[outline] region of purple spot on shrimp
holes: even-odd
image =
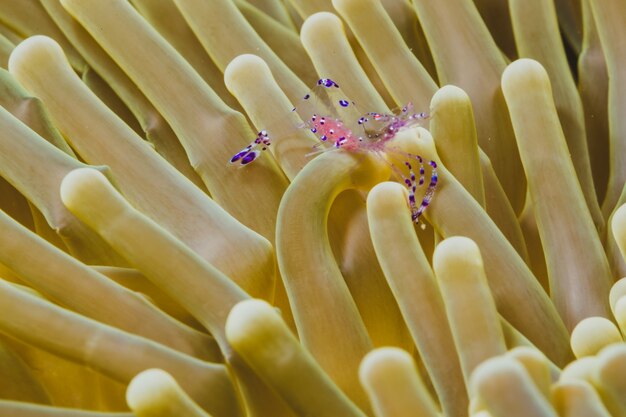
[[[341,99],[343,100],[339,100],[339,104],[343,107],[348,107],[349,103],[348,101]]]
[[[304,100],[308,100],[310,98],[310,94],[306,94],[303,98]]]
[[[316,133],[317,131],[317,129],[313,127],[314,128],[312,128],[309,130],[313,133]]]
[[[233,163],[239,160],[240,159],[250,151],[246,149],[246,150],[240,152],[236,154],[231,158],[230,162]]]
[[[258,154],[254,152],[250,152],[241,160],[241,164],[246,165],[254,161],[256,158]]]

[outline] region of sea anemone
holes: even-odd
[[[626,416],[626,277],[626,162],[626,72],[626,7],[623,0],[152,0],[22,0],[2,3],[0,21],[0,416],[151,417],[426,416],[431,417]],[[384,141],[367,132],[369,143],[325,148],[305,118],[334,111],[321,97],[308,101],[318,78],[341,85],[341,106],[408,123],[383,125]],[[256,151],[243,166],[227,162],[241,149]],[[254,147],[255,131],[263,131],[265,153]],[[426,172],[431,176],[431,184],[416,189]]]

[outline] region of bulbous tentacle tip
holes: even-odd
[[[518,91],[514,88],[521,84],[526,88],[526,83],[537,83],[541,85],[550,87],[550,82],[547,72],[541,63],[535,60],[527,58],[522,58],[513,62],[506,67],[502,75],[501,85],[506,97],[508,91]]]
[[[431,100],[431,106],[430,110],[431,114],[435,114],[437,109],[442,102],[448,103],[451,101],[466,103],[469,102],[470,99],[467,93],[461,88],[457,86],[448,84],[442,87],[436,91]]]
[[[455,268],[460,271],[471,266],[477,266],[482,268],[482,260],[480,251],[478,245],[470,238],[462,236],[453,236],[445,239],[436,246],[433,258],[433,266],[435,270],[449,270]]]
[[[9,57],[8,66],[9,71],[13,74],[17,74],[24,70],[28,70],[33,64],[32,59],[33,56],[48,56],[52,54],[66,58],[60,45],[53,39],[44,35],[34,35],[25,39],[15,47]]]
[[[376,349],[368,353],[362,360],[359,371],[361,381],[367,381],[379,374],[384,373],[394,373],[394,369],[389,368],[399,368],[401,369],[414,367],[414,363],[410,354],[402,349],[394,347],[385,347]]]
[[[231,310],[227,318],[225,329],[226,335],[230,343],[237,344],[240,340],[247,339],[252,331],[266,324],[270,321],[281,320],[275,308],[265,301],[258,299],[249,299],[237,303]]]
[[[224,71],[224,81],[226,86],[231,93],[243,84],[249,81],[253,74],[255,75],[259,72],[263,72],[267,74],[272,74],[266,62],[259,56],[252,54],[242,54],[234,58],[226,67]]]
[[[126,399],[130,408],[134,410],[141,408],[145,408],[145,406],[152,403],[155,397],[163,394],[163,392],[176,385],[176,382],[170,374],[160,369],[148,369],[137,374],[131,381],[126,390]]]
[[[329,25],[337,25],[344,26],[338,16],[330,12],[323,11],[321,12],[315,13],[307,17],[303,23],[300,32],[300,36],[303,44],[314,42],[317,37],[318,39],[319,30],[324,30]]]
[[[105,184],[110,184],[104,175],[96,169],[88,168],[80,168],[71,171],[64,177],[61,183],[60,192],[61,198],[64,204],[74,207],[76,198],[91,190],[95,187],[101,186]]]

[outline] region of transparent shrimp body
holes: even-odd
[[[319,138],[320,142],[314,148],[313,154],[339,149],[350,152],[361,152],[394,154],[395,159],[400,159],[408,171],[408,175],[394,163],[390,163],[393,172],[407,187],[409,194],[409,204],[413,221],[417,224],[421,216],[430,203],[434,195],[438,180],[436,163],[432,160],[427,162],[430,168],[430,182],[419,205],[416,201],[417,188],[425,184],[425,171],[424,162],[421,156],[399,152],[387,144],[401,131],[418,125],[429,116],[424,113],[415,113],[411,103],[390,113],[380,113],[374,112],[360,113],[355,104],[344,96],[336,82],[327,78],[319,79],[312,91],[307,93],[292,111],[297,113],[304,122],[301,128],[307,128]],[[230,163],[243,166],[252,163],[270,144],[270,139],[267,131],[263,130],[252,143],[232,157]],[[414,173],[417,167],[418,176]]]

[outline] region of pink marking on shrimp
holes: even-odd
[[[313,115],[306,123],[309,127],[312,133],[316,134],[321,141],[333,144],[333,148],[340,148],[341,147],[347,150],[356,151],[358,147],[358,138],[354,136],[352,132],[341,120]]]

